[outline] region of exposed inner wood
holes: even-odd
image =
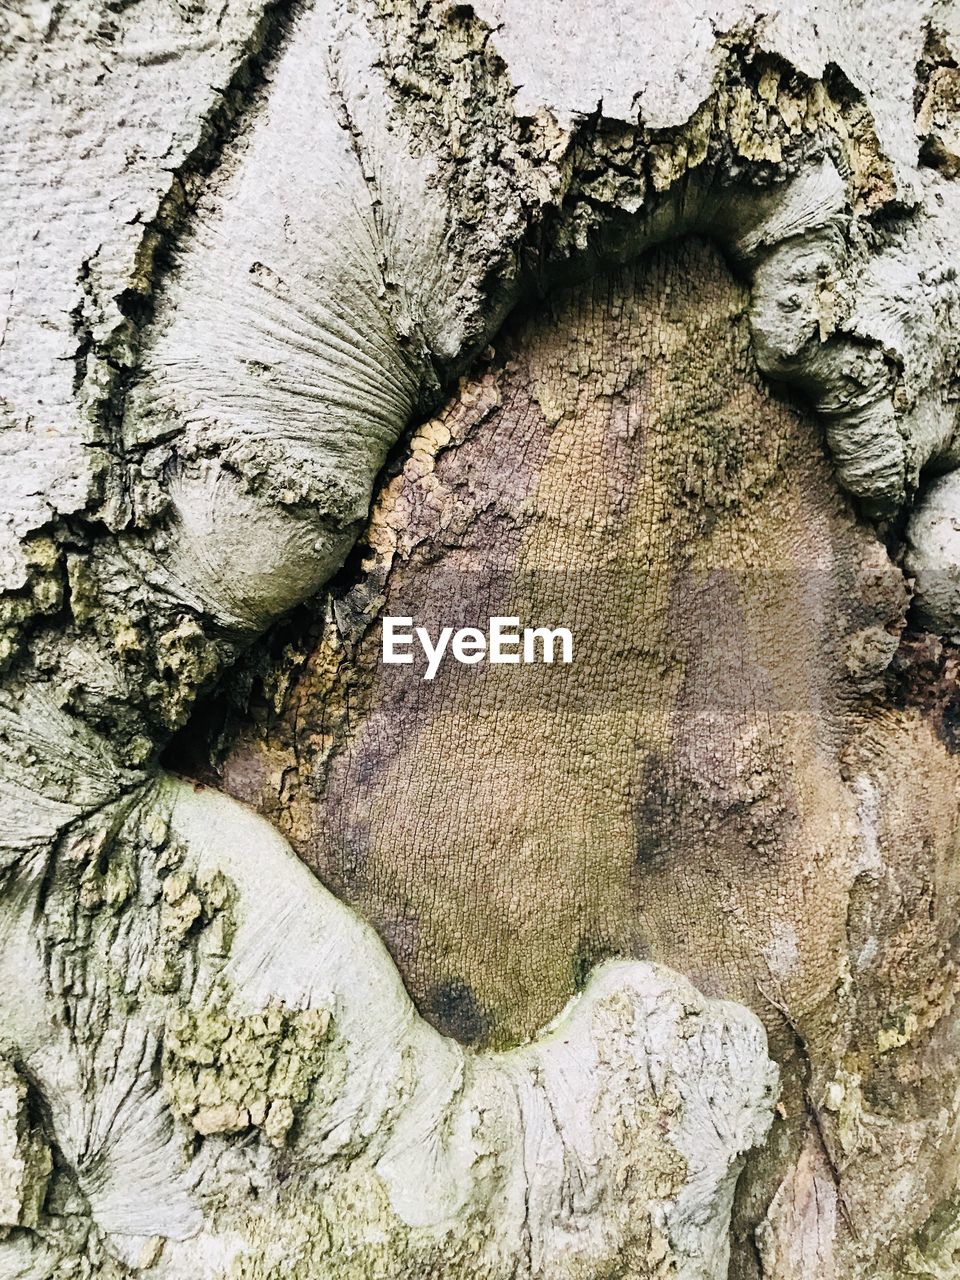
[[[296,614],[249,662],[250,704],[220,725],[219,785],[271,817],[325,883],[377,925],[421,1011],[442,1030],[475,1047],[516,1043],[552,1018],[602,956],[651,957],[687,974],[706,993],[745,1002],[764,1018],[784,1074],[782,1140],[822,1170],[845,1232],[859,1210],[874,1217],[878,1184],[894,1189],[899,1161],[890,1156],[940,1131],[957,1052],[948,1017],[957,958],[957,764],[940,713],[891,684],[890,668],[908,603],[902,575],[838,489],[814,421],[760,380],[751,356],[745,293],[712,246],[691,241],[554,299],[512,325],[440,416],[422,426],[384,484],[354,563],[311,614]],[[424,666],[382,666],[380,617],[401,614],[427,627],[480,625],[497,613],[574,631],[572,666],[442,665],[434,682],[420,680]],[[741,1188],[734,1236],[776,1189],[780,1157],[758,1156]],[[925,1184],[932,1209],[955,1156],[946,1132]],[[857,1151],[860,1171],[847,1168],[841,1205],[829,1171]],[[881,1145],[860,1117],[874,1112],[893,1124]],[[836,1063],[849,1087],[838,1113],[819,1108],[837,1093]]]
[[[893,857],[900,838],[907,896],[902,926],[880,944],[901,951],[925,932],[948,938],[954,762],[916,712],[882,710],[880,674],[895,646],[905,601],[902,578],[838,492],[814,424],[762,384],[752,365],[742,292],[713,248],[693,242],[562,297],[515,325],[442,415],[420,428],[400,469],[383,487],[362,549],[362,567],[332,591],[327,616],[283,651],[266,680],[279,711],[258,699],[222,765],[223,786],[272,817],[324,881],[377,924],[425,1015],[468,1044],[504,1044],[524,1037],[555,1014],[595,960],[609,953],[653,957],[686,972],[704,991],[750,1003],[766,1018],[783,1054],[793,1037],[759,987],[787,1006],[810,1040],[836,1036],[836,989],[869,913],[891,909],[865,863],[865,822]],[[381,615],[409,615],[425,627],[483,625],[495,613],[574,630],[573,666],[464,666],[447,661],[432,683],[416,667],[380,665]],[[920,804],[897,777],[897,761],[908,753],[942,782]],[[920,972],[886,960],[884,981],[914,991]],[[866,773],[886,772],[882,802]]]

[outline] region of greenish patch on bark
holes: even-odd
[[[163,1063],[164,1086],[173,1110],[188,1121],[200,1135],[239,1133],[256,1127],[273,1146],[284,1146],[300,1108],[308,1100],[313,1083],[323,1071],[327,1056],[330,1015],[327,1010],[291,1010],[278,1003],[252,1015],[231,1014],[227,993],[221,985],[198,1009],[180,1008],[167,1019]]]

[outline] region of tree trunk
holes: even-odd
[[[740,0],[659,4],[332,0],[298,4],[23,0],[0,17],[4,113],[0,348],[4,513],[0,534],[0,1276],[508,1280],[935,1280],[960,1275],[960,1030],[958,1026],[960,497],[956,427],[960,292],[952,264],[960,245],[960,10],[945,0],[787,2],[765,17]],[[510,636],[501,663],[479,635],[450,639],[431,663],[421,641],[499,620]],[[389,618],[410,633],[409,662],[388,663]]]

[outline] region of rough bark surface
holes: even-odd
[[[0,732],[0,1276],[417,1277],[952,1277],[957,1267],[956,805],[957,475],[958,14],[950,3],[715,5],[340,3],[24,3],[4,11],[0,372],[3,507]],[[452,670],[430,683],[386,675],[375,660],[382,611],[456,624],[498,612],[573,626],[582,655],[572,668]],[[272,818],[169,770],[190,764]],[[189,720],[196,697],[217,687],[203,719]]]
[[[784,1075],[774,1161],[756,1156],[743,1193],[770,1200],[789,1150],[799,1166],[819,1161],[829,1178],[809,1212],[830,1219],[830,1266],[854,1274],[842,1251],[874,1241],[901,1252],[936,1206],[958,1160],[951,1111],[958,1071],[951,1011],[957,918],[957,763],[933,702],[921,709],[896,681],[916,636],[897,654],[909,597],[902,574],[838,490],[815,422],[762,387],[750,351],[746,297],[714,250],[691,243],[555,299],[506,334],[442,415],[421,426],[381,490],[356,560],[310,618],[295,618],[245,661],[246,710],[217,705],[218,770],[201,774],[269,815],[326,883],[377,925],[421,1009],[438,1028],[472,1045],[515,1044],[552,1017],[603,957],[638,955],[689,975],[703,992],[749,1005],[765,1022]],[[380,662],[381,616],[414,616],[435,634],[441,625],[483,625],[493,614],[551,621],[578,637],[577,680],[563,667],[445,666],[432,682]],[[761,1236],[771,1275],[780,1275],[799,1230],[776,1204]],[[908,1185],[912,1219],[897,1201]],[[830,1168],[843,1172],[842,1201]]]

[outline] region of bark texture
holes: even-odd
[[[785,4],[768,16],[737,0],[669,5],[363,2],[71,5],[26,0],[5,12],[1,370],[3,474],[0,829],[0,1276],[533,1278],[953,1276],[958,1264],[956,945],[957,342],[957,12],[948,2]],[[500,613],[572,626],[581,655],[575,668],[454,669],[428,685],[377,667],[378,616],[387,611],[450,624]],[[172,770],[189,768],[272,819]]]

